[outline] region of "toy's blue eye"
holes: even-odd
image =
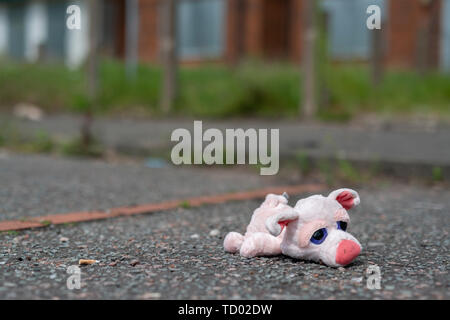
[[[320,244],[324,241],[327,236],[327,232],[326,228],[323,228],[316,231],[315,231],[310,240],[312,243],[316,244]]]
[[[338,221],[337,224],[337,228],[341,230],[346,231],[347,227],[347,222],[342,221]]]

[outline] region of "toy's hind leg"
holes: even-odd
[[[244,236],[236,232],[231,232],[226,235],[226,236],[224,240],[224,247],[225,251],[232,253],[235,253],[239,251],[244,240]]]
[[[240,249],[240,254],[245,257],[250,258],[256,256],[263,256],[276,255],[281,254],[281,240],[267,233],[258,232],[251,235],[245,238],[243,243]]]

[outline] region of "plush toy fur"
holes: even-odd
[[[350,263],[358,256],[362,249],[360,243],[349,233],[343,228],[351,222],[347,211],[360,203],[359,193],[351,189],[339,189],[332,192],[326,197],[319,195],[314,195],[298,201],[294,208],[288,206],[286,197],[269,194],[259,208],[255,210],[250,223],[244,236],[232,231],[226,237],[224,243],[225,250],[233,253],[239,251],[241,255],[248,258],[256,256],[284,254],[294,258],[307,260],[320,261],[329,266],[335,267],[344,266]]]
[[[247,226],[246,233],[242,235],[236,232],[231,232],[226,235],[224,242],[224,247],[227,252],[234,253],[239,251],[241,255],[248,258],[256,256],[265,256],[281,254],[281,244],[284,233],[281,232],[276,236],[271,235],[266,227],[265,223],[267,219],[283,212],[288,211],[293,215],[295,214],[293,208],[287,205],[288,201],[285,196],[272,194],[268,194],[261,206],[254,211],[249,225]]]

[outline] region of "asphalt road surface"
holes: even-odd
[[[0,220],[14,219],[75,211],[94,210],[105,210],[112,207],[125,206],[165,201],[190,197],[254,189],[270,186],[277,182],[270,176],[261,177],[256,169],[251,173],[246,170],[231,170],[227,168],[219,170],[209,170],[191,166],[183,166],[179,167],[167,164],[157,168],[146,167],[144,163],[135,162],[129,163],[108,163],[101,161],[55,158],[47,156],[0,154]]]
[[[361,206],[350,212],[351,220],[349,230],[362,244],[363,252],[350,266],[337,269],[310,262],[294,260],[283,256],[246,259],[236,255],[225,253],[222,246],[224,235],[230,231],[243,232],[253,211],[260,203],[256,200],[235,202],[191,208],[182,208],[158,213],[15,232],[0,233],[0,299],[300,299],[449,299],[449,223],[450,189],[394,183],[360,189]],[[1,193],[0,211],[3,216],[17,218],[31,210],[33,215],[76,209],[77,197],[88,200],[86,206],[124,205],[123,201],[160,201],[166,198],[193,195],[197,192],[213,194],[235,188],[254,188],[260,186],[260,178],[253,178],[257,173],[247,175],[230,170],[225,174],[212,170],[206,173],[183,168],[181,179],[171,169],[155,170],[159,188],[148,191],[145,180],[147,172],[125,165],[114,165],[115,177],[105,181],[95,177],[108,177],[107,164],[36,157],[10,156],[0,162]],[[81,267],[81,288],[69,290],[66,283],[69,276],[67,267],[78,264],[78,259],[96,259],[97,263]],[[381,290],[367,288],[367,267],[377,265],[381,272]],[[73,193],[63,187],[82,180],[82,188]],[[85,188],[96,191],[95,197],[79,192]],[[291,198],[290,203],[295,204],[299,196]],[[113,186],[119,180],[122,187]]]

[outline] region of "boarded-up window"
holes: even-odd
[[[224,34],[225,0],[180,0],[178,5],[177,20],[178,46],[178,55],[182,58],[214,58],[219,57],[223,54]]]
[[[47,41],[46,52],[49,58],[56,59],[64,59],[66,51],[65,49],[66,47],[65,39],[66,33],[66,20],[67,16],[66,11],[68,4],[66,1],[50,1],[47,3],[48,17],[48,34]]]
[[[8,46],[8,52],[11,57],[18,58],[24,58],[25,52],[25,2],[20,2],[18,3],[10,4],[7,9],[8,15],[8,20],[10,24],[8,31],[9,32],[8,37],[9,41]]]
[[[379,6],[381,10],[382,21],[385,21],[387,12],[386,8],[387,0],[323,0],[322,7],[328,15],[328,28],[327,33],[329,50],[332,57],[339,60],[356,59],[366,59],[370,57],[370,30],[367,29],[366,24],[367,19],[370,15],[366,13],[367,7],[373,4]]]

